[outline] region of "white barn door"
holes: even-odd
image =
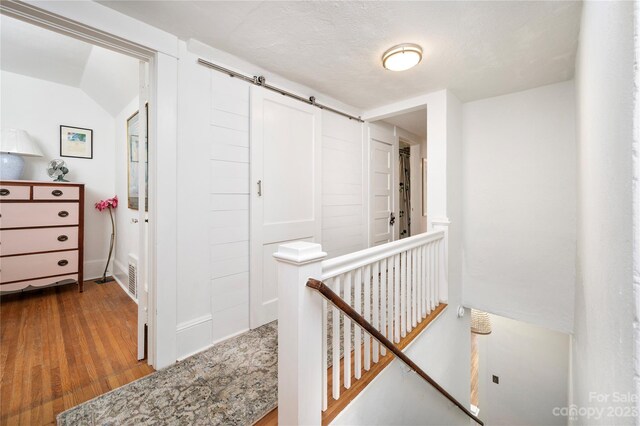
[[[320,170],[321,148],[321,111],[317,108],[259,87],[251,87],[251,131],[250,246],[250,327],[255,328],[277,319],[278,284],[276,280],[276,264],[272,255],[280,244],[296,241],[320,242],[321,228],[321,177]]]
[[[369,125],[370,174],[370,216],[369,220],[370,226],[370,247],[397,240],[396,229],[398,229],[397,222],[396,202],[398,190],[396,174],[396,164],[398,156],[398,138],[391,133],[378,128],[374,125]]]

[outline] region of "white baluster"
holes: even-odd
[[[400,340],[400,311],[401,313],[400,304],[400,274],[401,270],[400,265],[400,255],[394,255],[394,296],[393,300],[394,304],[394,318],[395,340],[397,344]]]
[[[340,315],[340,311],[334,307],[332,309],[332,371],[332,393],[335,400],[339,399],[340,393]],[[338,295],[340,295],[340,276],[336,276],[334,282],[333,291]]]
[[[431,273],[431,298],[430,305],[432,311],[435,308],[436,292],[436,279],[438,268],[436,261],[436,244],[434,241],[431,248],[431,266],[432,264]]]
[[[374,328],[379,330],[379,313],[380,309],[379,298],[379,262],[374,262],[373,267],[372,298],[372,304],[373,320],[372,324]],[[372,358],[374,363],[377,363],[379,359],[379,342],[374,339],[373,342],[373,351]]]
[[[411,308],[412,303],[411,299],[412,293],[412,254],[410,250],[405,254],[407,254],[406,285],[406,306],[406,329],[408,334],[412,329],[411,325],[412,321]]]
[[[355,378],[360,380],[362,368],[362,332],[360,326],[354,326],[354,362]],[[362,312],[362,297],[361,293],[362,289],[361,285],[362,283],[362,268],[358,268],[355,272],[354,289],[354,307],[356,311],[361,314]]]
[[[393,326],[394,310],[393,308],[394,304],[393,298],[394,290],[394,257],[389,257],[391,258],[387,258],[387,338],[393,342],[394,338],[394,330]]]
[[[417,264],[417,272],[416,277],[417,285],[416,283],[417,293],[417,320],[419,324],[423,320],[422,311],[422,302],[423,298],[422,287],[422,246],[420,246],[416,249],[417,255],[416,254]]]
[[[387,330],[387,288],[386,290],[387,282],[387,259],[380,260],[380,326],[380,330],[382,334],[386,337],[388,337]],[[386,351],[385,347],[381,345],[380,350],[382,356],[386,355]]]
[[[418,303],[417,294],[417,252],[416,248],[411,250],[412,256],[412,274],[411,272],[412,278],[412,295],[411,299],[412,303],[412,329],[416,327],[418,318],[417,317],[417,301]]]
[[[343,342],[344,348],[344,357],[343,355],[344,365],[343,373],[344,381],[344,388],[349,389],[351,385],[351,321],[345,314],[344,319]],[[352,272],[347,272],[344,276],[344,299],[349,305],[353,306],[352,303],[351,284]]]
[[[421,275],[422,283],[422,303],[421,310],[423,319],[427,316],[427,310],[426,306],[428,298],[427,287],[427,261],[428,245],[423,245],[422,248],[422,271]]]
[[[407,296],[406,298],[407,290],[407,252],[402,252],[401,255],[400,277],[401,283],[401,296],[400,294],[401,302],[400,312],[401,314],[401,336],[403,339],[406,335],[407,330],[406,327],[407,305]]]
[[[432,268],[430,260],[431,250],[431,243],[426,244],[425,265],[426,265],[425,278],[425,282],[426,280],[425,286],[426,296],[425,303],[426,315],[430,314],[431,310],[430,306],[431,294],[430,280],[431,276],[431,268]]]
[[[327,300],[323,298],[322,303],[322,362],[322,411],[326,411],[328,407],[328,395],[327,397],[328,389],[327,391],[328,385],[328,360],[327,362],[328,354],[328,335],[327,331],[328,323],[328,305]]]
[[[439,305],[440,295],[439,297],[440,290],[440,286],[442,270],[441,257],[440,253],[441,247],[441,242],[440,240],[436,242],[436,246],[434,251],[435,257],[436,272],[435,276],[434,291],[434,308]]]
[[[363,286],[364,284],[364,317],[366,321],[371,321],[371,266],[366,264],[365,268]],[[371,337],[368,333],[364,332],[363,334],[364,338],[364,369],[367,371],[371,368]]]

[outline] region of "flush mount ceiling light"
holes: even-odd
[[[387,50],[382,57],[382,61],[384,68],[393,71],[403,71],[412,68],[420,62],[422,58],[422,48],[415,44],[405,43],[403,44],[397,45]]]

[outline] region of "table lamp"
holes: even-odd
[[[25,130],[11,128],[2,129],[0,137],[0,179],[5,180],[17,180],[21,177],[24,167],[24,156],[41,157],[43,154],[37,145]]]

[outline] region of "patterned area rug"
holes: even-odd
[[[58,425],[195,425],[251,425],[277,406],[277,322],[273,322],[221,343],[172,366],[119,388],[64,412],[57,416]]]

